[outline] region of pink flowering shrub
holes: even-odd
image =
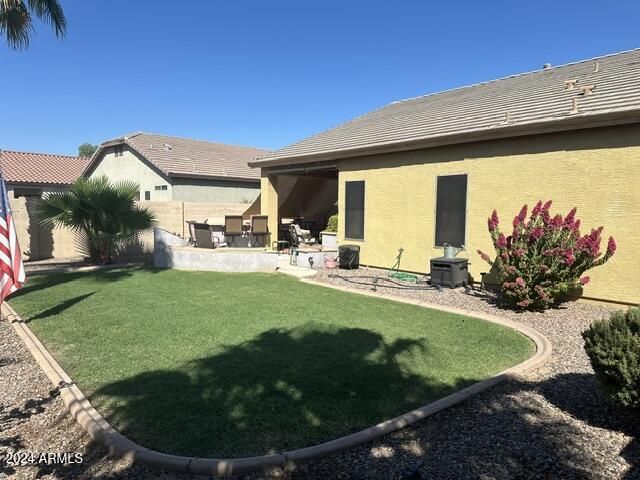
[[[583,275],[588,269],[605,264],[616,251],[616,244],[613,237],[609,237],[605,253],[601,253],[602,233],[603,227],[591,230],[590,234],[580,235],[580,220],[575,218],[576,208],[572,209],[565,217],[559,214],[554,216],[550,215],[551,200],[543,204],[540,200],[528,215],[528,208],[525,204],[513,220],[511,233],[507,235],[501,231],[498,215],[495,209],[488,220],[488,228],[497,254],[494,261],[488,254],[478,250],[479,255],[499,272],[502,296],[510,303],[521,309],[545,309],[553,305],[558,297],[588,283],[591,278]]]

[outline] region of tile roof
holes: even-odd
[[[81,175],[89,162],[88,158],[49,154],[9,151],[0,152],[0,166],[7,183],[30,183],[60,185],[69,185]]]
[[[137,132],[103,142],[102,147],[123,143],[127,144],[168,176],[181,176],[196,177],[200,176],[239,179],[244,180],[259,180],[260,172],[248,166],[248,162],[269,153],[265,150],[251,147],[225,144],[149,133]],[[93,156],[92,163],[99,157],[99,151]]]
[[[340,158],[396,147],[410,144],[426,146],[470,141],[474,139],[513,136],[520,129],[519,135],[534,133],[533,126],[550,125],[566,129],[574,125],[606,116],[610,118],[613,113],[636,117],[635,122],[640,120],[640,49],[620,53],[522,74],[469,86],[395,102],[330,129],[268,154],[250,165],[260,166]]]

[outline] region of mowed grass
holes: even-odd
[[[310,285],[279,274],[234,274],[141,268],[31,276],[26,287],[9,301],[98,409],[116,429],[142,445],[168,453],[212,457],[241,457],[304,447],[352,433],[408,411],[521,362],[534,353],[533,342],[516,332],[481,320]]]

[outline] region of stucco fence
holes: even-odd
[[[36,260],[52,258],[57,259],[76,257],[85,255],[82,243],[73,231],[62,228],[48,228],[39,224],[35,217],[35,209],[37,198],[21,197],[11,200],[11,205],[18,238],[24,260]],[[241,203],[209,203],[205,202],[157,201],[142,201],[138,204],[151,208],[154,212],[158,221],[158,226],[170,232],[179,234],[184,237],[189,235],[186,229],[185,221],[190,220],[202,221],[206,219],[218,221],[226,215],[235,215],[242,214],[249,208],[249,204]],[[151,232],[142,236],[138,244],[121,253],[125,254],[151,254],[153,250],[153,233]]]

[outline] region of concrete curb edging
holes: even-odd
[[[211,459],[172,455],[146,448],[132,441],[113,428],[95,409],[83,393],[49,353],[28,326],[12,308],[4,301],[1,306],[2,317],[7,318],[26,347],[54,386],[58,388],[62,399],[70,413],[95,441],[103,445],[111,454],[129,459],[136,463],[160,469],[196,475],[237,475],[276,468],[291,469],[298,465],[363,444],[416,422],[458,403],[505,380],[516,378],[526,371],[542,365],[550,358],[552,348],[548,339],[528,326],[483,313],[475,312],[397,297],[328,284],[309,279],[301,279],[302,282],[334,289],[474,317],[514,329],[531,339],[535,344],[537,350],[531,358],[490,378],[479,382],[419,408],[361,431],[317,445],[281,453],[254,457],[231,459]]]

